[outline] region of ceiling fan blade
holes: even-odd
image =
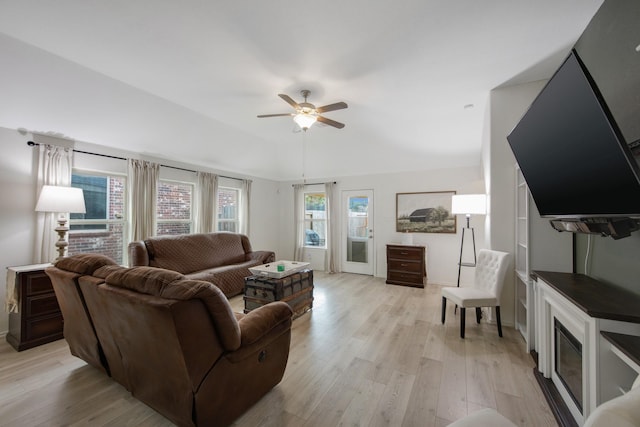
[[[337,128],[340,129],[344,128],[344,124],[327,118],[322,116],[317,116],[317,121],[321,122],[323,123]]]
[[[295,115],[292,113],[284,113],[280,114],[273,114],[259,115],[256,117],[260,118],[273,117],[286,116],[290,116]]]
[[[316,108],[316,112],[321,113],[331,111],[348,108],[348,105],[344,102],[340,102],[336,103],[323,106]]]
[[[300,107],[299,104],[295,102],[292,98],[285,94],[278,94],[279,98],[280,97],[286,102],[296,109],[296,110],[301,108]]]

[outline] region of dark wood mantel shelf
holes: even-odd
[[[577,274],[542,271],[533,271],[532,276],[540,278],[591,317],[635,323],[640,323],[640,295],[619,287],[599,281],[583,274]]]

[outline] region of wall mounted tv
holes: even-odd
[[[622,137],[595,84],[574,49],[546,85],[519,122],[507,138],[541,216],[552,218],[571,219],[627,217],[640,219],[640,168],[629,147]]]

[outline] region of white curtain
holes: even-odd
[[[156,235],[157,198],[157,190],[160,165],[147,161],[132,159],[128,159],[128,188],[129,208],[130,230],[130,241],[141,240]]]
[[[304,259],[305,224],[304,217],[304,192],[305,184],[294,184],[294,222],[295,226],[294,237],[294,261],[303,261]]]
[[[252,181],[243,178],[241,186],[241,197],[240,195],[241,205],[240,216],[239,218],[240,222],[240,226],[239,233],[246,235],[249,235],[249,221],[250,205],[251,187]]]
[[[218,176],[214,174],[206,172],[197,172],[196,204],[195,209],[196,213],[194,232],[199,233],[208,233],[216,231],[217,200],[218,186]]]
[[[327,249],[325,257],[325,271],[329,273],[334,273],[339,271],[338,267],[339,233],[339,222],[340,218],[339,213],[339,206],[335,182],[327,182],[325,186],[326,207]]]
[[[73,155],[73,151],[71,148],[40,143],[39,148],[38,170],[37,185],[37,197],[43,185],[70,186],[71,182]],[[57,253],[55,249],[55,242],[59,239],[55,230],[57,224],[56,219],[57,213],[36,212],[36,227],[34,251],[34,263],[38,264],[51,262],[57,257]]]

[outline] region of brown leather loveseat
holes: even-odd
[[[291,333],[291,308],[284,302],[270,303],[247,314],[233,313],[227,299],[217,287],[207,282],[187,279],[181,273],[152,267],[123,267],[100,255],[82,254],[62,259],[45,271],[51,278],[64,318],[64,334],[72,353],[109,374],[129,390],[133,396],[150,406],[180,426],[223,426],[231,423],[282,380],[288,357]]]
[[[253,251],[247,235],[225,232],[210,233],[152,237],[142,241],[130,242],[128,248],[130,266],[149,266],[162,268],[175,271],[184,274],[188,279],[203,280],[212,283],[219,287],[228,298],[243,293],[244,283],[244,278],[251,275],[248,268],[275,261],[275,253],[271,251]]]

